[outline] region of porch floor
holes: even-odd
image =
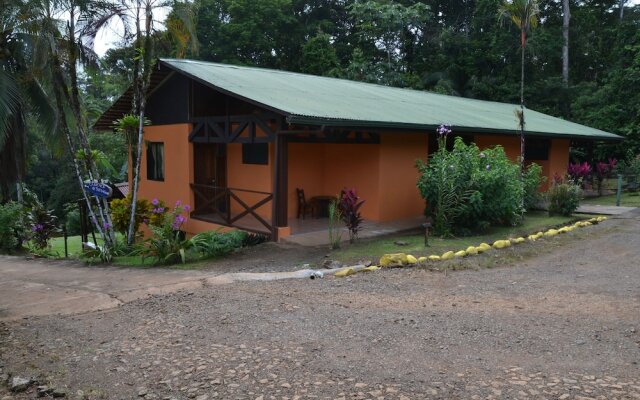
[[[321,246],[329,244],[328,229],[329,222],[328,218],[309,218],[305,219],[289,218],[289,225],[291,229],[291,235],[282,239],[283,242],[297,244],[305,246]],[[379,236],[415,229],[422,229],[422,224],[426,222],[426,218],[423,216],[400,220],[381,222],[364,220],[363,228],[359,236],[361,238],[367,238]],[[235,222],[234,226],[238,228],[254,232],[270,233],[254,216],[248,215]],[[193,218],[221,224],[222,222],[214,215],[203,214]],[[343,241],[348,241],[348,232],[346,228],[342,228],[343,233],[342,238]],[[264,218],[267,222],[271,223],[270,218]]]
[[[289,220],[292,232],[291,236],[281,239],[286,243],[293,243],[305,246],[320,246],[329,245],[328,222],[328,218],[318,219],[309,219],[303,220],[294,218]],[[426,222],[426,218],[422,216],[407,219],[381,222],[365,220],[363,226],[358,238],[368,238],[386,235],[394,233],[416,229],[422,229],[422,224]],[[342,241],[349,241],[348,232],[346,228],[342,228]]]

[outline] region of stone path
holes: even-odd
[[[0,378],[6,373],[33,378],[66,393],[73,400],[124,399],[166,400],[269,399],[520,399],[579,400],[640,399],[640,230],[640,212],[633,212],[582,230],[478,256],[476,269],[441,273],[417,269],[392,269],[338,279],[246,281],[256,276],[244,274],[204,276],[199,280],[231,279],[233,284],[210,284],[128,302],[108,311],[62,316],[45,315],[0,324]],[[25,400],[35,398],[35,387],[23,393],[10,393],[0,384],[0,400]]]
[[[157,269],[147,268],[98,267],[72,262],[55,262],[40,260],[27,261],[21,258],[0,256],[0,320],[14,320],[29,316],[40,316],[54,314],[63,315],[105,310],[118,307],[125,303],[155,295],[166,295],[181,290],[200,289],[206,286],[220,285],[246,281],[265,281],[285,279],[308,279],[315,272],[311,270],[300,270],[289,272],[251,273],[232,273],[218,274],[207,271]],[[325,274],[332,270],[323,270]]]
[[[635,207],[615,206],[595,205],[580,205],[577,211],[579,213],[591,214],[614,215],[620,215],[632,211],[636,209]]]

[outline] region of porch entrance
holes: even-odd
[[[193,147],[194,155],[194,186],[199,193],[195,198],[194,209],[203,214],[226,214],[229,206],[226,194],[227,180],[227,165],[226,144],[206,143],[199,143]]]

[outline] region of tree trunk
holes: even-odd
[[[627,0],[619,0],[619,20],[621,21],[623,20],[624,12],[624,7],[626,3]]]
[[[70,153],[77,179],[78,179],[83,198],[86,203],[92,222],[98,231],[105,244],[109,239],[104,233],[103,227],[99,222],[92,206],[91,201],[84,187],[83,175],[80,166],[76,157],[76,148],[73,141],[69,127],[65,118],[62,92],[63,88],[64,82],[61,82],[61,71],[59,70],[60,66],[56,58],[53,63],[54,84],[52,85],[54,94],[57,111],[59,115],[60,127],[65,136]]]
[[[137,11],[136,18],[137,41],[139,46],[143,46],[142,66],[137,65],[138,74],[135,78],[136,103],[138,111],[139,121],[136,160],[134,165],[133,186],[131,205],[131,210],[127,240],[129,245],[133,244],[135,236],[135,219],[137,204],[139,181],[139,177],[141,166],[142,147],[147,91],[149,86],[152,66],[153,54],[151,31],[152,27],[152,20],[151,5],[148,1],[145,5],[145,30],[143,38],[140,26],[139,7]]]
[[[520,131],[521,152],[520,157],[521,176],[524,176],[525,170],[525,137],[524,128],[525,124],[524,109],[524,83],[525,75],[524,71],[525,61],[525,53],[526,33],[523,28],[521,31],[521,76],[520,99],[520,113],[519,117]]]
[[[137,198],[139,179],[140,163],[142,151],[141,147],[142,143],[143,133],[142,129],[143,123],[142,119],[139,121],[137,142],[135,143],[136,147],[136,156],[135,161],[131,156],[133,177],[132,176],[133,185],[131,195],[130,215],[129,226],[127,232],[127,243],[129,246],[133,245],[135,237],[135,228],[136,224],[135,219],[137,208]],[[136,56],[134,64],[134,102],[133,106],[139,117],[141,113],[141,100],[142,96],[141,83],[141,73],[140,58]],[[137,0],[136,5],[136,35],[135,46],[138,50],[141,46],[141,25],[140,17],[141,1]]]
[[[68,53],[68,65],[70,85],[70,95],[65,91],[71,105],[79,140],[80,146],[86,157],[86,167],[90,180],[100,181],[100,175],[92,155],[91,148],[88,140],[86,124],[86,120],[81,112],[79,91],[77,75],[77,57],[75,27],[75,9],[72,5],[70,12],[70,16],[67,26],[69,39],[67,45],[69,46]],[[115,234],[113,230],[113,225],[107,200],[103,198],[97,201],[97,210],[103,223],[104,234],[104,247],[110,247],[115,244]]]
[[[563,0],[563,36],[562,59],[562,75],[563,85],[565,89],[569,87],[569,39],[570,11],[570,7],[569,0]]]

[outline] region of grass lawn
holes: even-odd
[[[68,254],[69,258],[76,258],[80,256],[82,252],[82,245],[81,236],[69,236],[67,239]],[[58,237],[51,239],[50,243],[52,252],[62,258],[65,256],[65,248],[64,237]],[[98,244],[102,244],[102,240],[100,238],[96,233],[96,239]],[[117,240],[120,241],[124,240],[121,234],[117,234]],[[89,241],[93,241],[92,235],[89,235]]]
[[[153,257],[144,259],[140,256],[119,256],[114,258],[112,265],[136,267],[150,267],[155,266]],[[69,258],[79,258],[82,252],[82,244],[80,236],[69,236],[67,240]],[[197,269],[207,264],[212,258],[193,260],[183,264],[176,264],[168,267],[175,269]],[[64,237],[57,237],[50,240],[51,249],[53,254],[57,254],[57,257],[64,258]],[[124,241],[123,235],[117,234],[117,240],[121,243]],[[96,236],[99,245],[103,242]],[[90,235],[90,241],[93,241]]]
[[[429,247],[424,247],[424,234],[418,234],[396,235],[378,239],[363,240],[352,245],[344,244],[342,248],[332,252],[332,258],[348,263],[355,262],[359,260],[371,260],[375,263],[383,254],[401,252],[417,256],[439,255],[451,250],[463,250],[470,246],[476,246],[483,242],[490,244],[494,241],[511,237],[523,236],[557,226],[567,224],[576,220],[588,217],[581,215],[570,217],[555,216],[551,217],[544,211],[534,211],[528,213],[523,224],[516,227],[492,227],[486,232],[480,235],[445,239],[434,237],[429,238]],[[407,246],[399,246],[393,243],[397,241],[408,242]]]
[[[616,206],[616,195],[606,195],[606,196],[588,198],[581,201],[581,204],[588,205],[597,205]],[[622,193],[620,205],[630,207],[640,207],[640,192],[629,193],[629,192]]]

